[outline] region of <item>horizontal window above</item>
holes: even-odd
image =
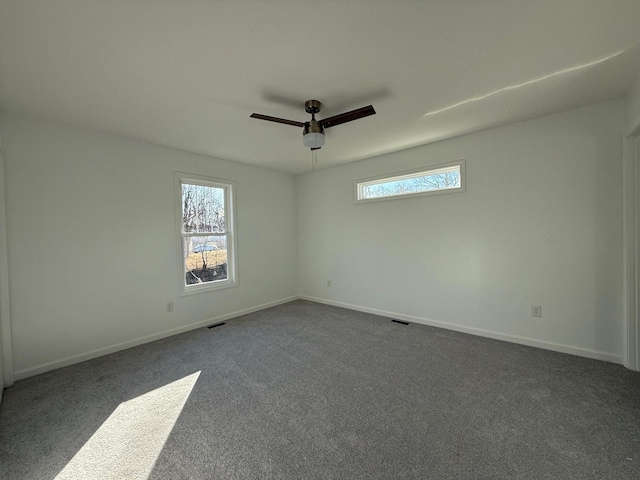
[[[453,162],[398,173],[392,176],[387,175],[358,180],[355,183],[355,203],[367,202],[446,192],[464,191],[465,179],[465,160]]]

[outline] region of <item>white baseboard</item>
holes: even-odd
[[[410,322],[422,324],[446,329],[480,336],[534,347],[569,354],[605,361],[613,363],[622,364],[622,357],[619,355],[579,347],[519,336],[451,323],[392,312],[334,301],[326,299],[302,295],[298,298],[305,300],[349,309]]]
[[[68,366],[137,346],[196,329],[231,319],[299,299],[300,297],[296,295],[237,311],[211,318],[191,324],[160,332],[113,345],[38,365],[14,372],[14,380],[19,380],[52,370]]]
[[[299,299],[330,305],[396,319],[480,336],[589,358],[620,364],[623,358],[619,355],[562,344],[502,333],[484,329],[445,322],[387,311],[320,298],[302,295],[296,295],[211,318],[205,320],[98,349],[38,365],[14,372],[14,380],[19,380],[42,373],[113,353],[206,326],[235,318]]]

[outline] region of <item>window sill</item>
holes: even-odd
[[[197,284],[186,286],[184,286],[180,295],[181,296],[188,296],[197,294],[210,292],[232,288],[238,286],[238,282],[226,281],[220,281],[218,282],[213,282],[203,284]]]

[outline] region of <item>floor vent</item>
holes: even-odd
[[[409,322],[402,321],[400,320],[392,319],[391,322],[398,323],[404,325],[409,325]]]
[[[206,327],[209,329],[213,329],[213,328],[221,326],[227,324],[224,322],[216,324]]]

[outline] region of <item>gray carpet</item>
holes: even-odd
[[[382,317],[301,301],[297,301],[236,319],[213,329],[204,328],[17,382],[6,390],[0,410],[0,479],[103,479],[107,478],[196,479],[640,479],[640,374],[612,364],[482,338],[415,324],[401,325]]]

